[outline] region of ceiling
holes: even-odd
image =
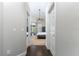
[[[46,2],[30,2],[28,3],[30,8],[31,14],[33,17],[36,17],[36,20],[39,16],[39,8],[40,10],[40,16],[41,18],[45,18],[46,7],[48,3]]]

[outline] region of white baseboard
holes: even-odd
[[[55,56],[56,51],[54,50],[52,50],[50,49],[51,54],[54,56]]]
[[[16,56],[25,56],[27,52],[26,51],[22,53]]]

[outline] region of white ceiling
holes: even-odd
[[[46,10],[47,2],[29,2],[28,5],[29,3],[30,10],[33,16],[38,17],[39,17],[39,13],[38,9],[40,9],[40,16],[43,18],[45,18],[45,14]]]

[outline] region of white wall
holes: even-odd
[[[54,9],[50,12],[52,13],[49,13],[49,25],[50,29],[49,27],[49,33],[50,45],[50,50],[53,55],[55,55],[55,28],[56,22],[55,24],[56,20],[56,10],[54,5]]]
[[[52,55],[55,55],[55,28],[56,22],[55,24],[56,20],[56,6],[53,7],[55,8],[51,8],[53,3],[49,3],[48,8],[47,6],[47,10],[46,13],[47,11],[46,16],[47,14],[46,19],[46,27],[47,37],[46,35],[47,39],[46,37],[47,45],[46,43],[47,48],[51,51]],[[51,12],[49,14],[49,10],[51,9]]]
[[[3,17],[2,19],[3,15],[2,17],[3,13],[2,15],[3,11],[3,5],[0,1],[0,56],[3,55]]]
[[[55,3],[57,4],[56,7],[56,55],[61,56],[70,56],[74,55],[75,56],[79,56],[79,3],[77,2],[72,3],[74,2],[57,2],[59,3]]]
[[[3,48],[4,52],[3,50],[4,54],[5,55],[17,55],[26,51],[26,37],[25,39],[26,35],[26,17],[27,17],[25,13],[24,4],[20,2],[15,2],[17,3],[13,2],[15,3],[9,2],[11,3],[7,2],[9,3],[4,3],[3,12],[4,12],[3,15],[4,13],[3,17],[4,21],[3,20],[4,26],[3,24],[4,34],[3,32],[4,38],[4,50]]]

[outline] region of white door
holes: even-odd
[[[49,32],[49,36],[50,34],[49,38],[50,42],[49,40],[50,44],[50,50],[53,55],[55,55],[55,32],[56,20],[56,10],[55,5],[54,3],[54,8],[52,10],[49,14],[49,30],[50,28]]]

